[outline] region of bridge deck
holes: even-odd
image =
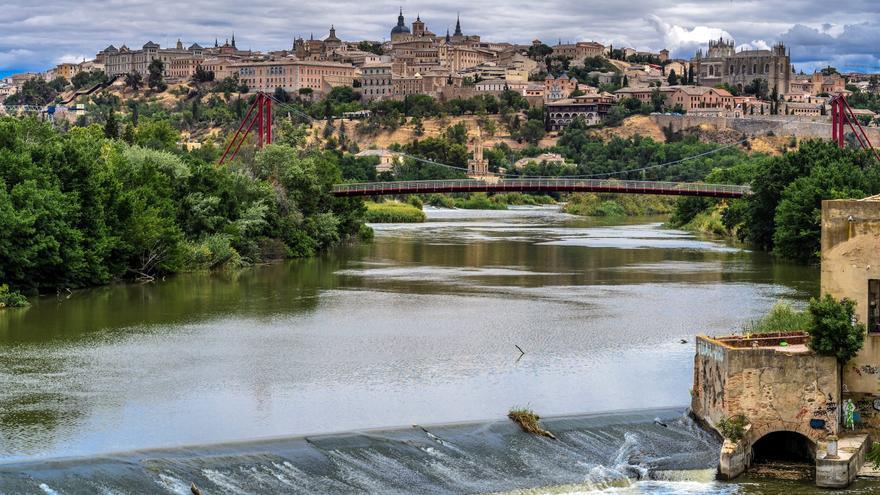
[[[690,183],[650,181],[635,181],[600,179],[503,179],[497,180],[455,179],[453,180],[435,180],[338,184],[333,186],[333,194],[337,196],[368,196],[443,193],[468,192],[598,192],[712,197],[723,198],[736,198],[744,196],[750,192],[749,186],[718,184]]]

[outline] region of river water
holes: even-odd
[[[802,301],[818,291],[818,269],[781,263],[764,254],[661,227],[662,218],[634,219],[613,223],[567,216],[552,207],[490,211],[430,210],[427,224],[377,225],[374,243],[343,247],[321,258],[262,266],[226,274],[188,274],[147,285],[123,284],[40,298],[28,309],[0,311],[0,468],[52,458],[90,457],[117,452],[309,435],[376,428],[502,419],[512,406],[527,406],[548,416],[687,406],[691,382],[694,333],[725,333],[760,315],[781,298]],[[697,476],[601,487],[619,493],[751,493],[792,492],[790,486],[760,482],[724,486]],[[578,493],[598,488],[541,488],[554,493]],[[504,491],[523,486],[499,484],[477,491]]]

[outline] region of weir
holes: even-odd
[[[699,428],[681,408],[549,418],[541,422],[559,438],[554,440],[525,433],[510,420],[379,430],[242,443],[132,452],[90,458],[46,460],[0,465],[0,493],[90,493],[101,490],[107,493],[189,493],[190,482],[209,493],[486,493],[574,484],[587,488],[624,487],[651,478],[687,480],[691,476],[703,482],[707,469],[713,468],[719,446],[715,436]]]

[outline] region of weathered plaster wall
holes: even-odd
[[[827,435],[838,431],[837,413],[840,401],[838,367],[835,359],[808,353],[789,353],[767,348],[734,348],[702,336],[697,339],[692,410],[696,415],[714,426],[723,418],[743,414],[751,424],[746,440],[750,445],[766,434],[776,431],[791,431],[800,433],[814,441],[822,439]],[[812,427],[810,422],[815,419],[824,421],[824,427]]]
[[[822,203],[822,250],[821,289],[823,294],[829,294],[838,299],[846,297],[857,302],[857,317],[860,322],[868,324],[868,279],[880,279],[880,201],[830,200]],[[864,347],[856,357],[846,365],[844,372],[845,395],[853,398],[864,424],[875,429],[880,428],[880,333],[869,332],[866,337]]]

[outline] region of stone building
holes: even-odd
[[[572,93],[578,89],[578,80],[575,78],[569,78],[567,74],[563,73],[558,77],[553,77],[551,73],[546,76],[544,84],[545,88],[544,96],[547,101],[553,101],[568,98]]]
[[[361,85],[360,92],[364,101],[370,101],[387,98],[392,95],[393,91],[392,76],[392,65],[389,61],[385,63],[380,63],[366,64],[361,67],[359,79]]]
[[[603,44],[592,41],[587,42],[581,42],[566,44],[559,43],[553,47],[553,55],[567,57],[571,58],[571,65],[577,67],[582,67],[586,58],[603,56],[606,49]]]
[[[615,100],[614,96],[608,93],[577,96],[573,98],[554,101],[545,104],[544,108],[546,117],[546,130],[551,131],[561,131],[576,119],[580,118],[589,125],[599,124],[607,115]]]
[[[133,50],[124,45],[117,49],[111,45],[98,54],[98,58],[104,61],[104,72],[110,77],[135,72],[146,74],[151,61],[158,59],[164,63],[165,71],[165,76],[170,76],[171,61],[186,57],[190,59],[202,57],[205,50],[197,44],[192,44],[189,48],[185,48],[179,39],[175,48],[162,49],[159,44],[149,41],[139,50]]]
[[[845,395],[855,402],[863,424],[876,432],[880,431],[880,251],[880,197],[872,197],[861,200],[828,200],[822,202],[821,273],[821,294],[831,294],[835,299],[846,298],[856,301],[856,318],[866,325],[867,333],[862,351],[844,368]]]
[[[250,91],[272,92],[278,87],[290,93],[295,93],[307,88],[318,94],[327,94],[333,87],[342,86],[352,86],[355,75],[355,68],[351,65],[332,62],[303,60],[287,59],[283,60],[253,61],[239,62],[228,66],[231,71],[238,74],[240,82],[247,85]]]
[[[695,74],[695,82],[700,85],[713,87],[725,83],[741,91],[755,79],[766,80],[770,91],[774,89],[781,95],[789,92],[789,86],[792,76],[790,57],[784,44],[778,43],[769,50],[743,50],[736,52],[733,40],[711,41],[705,55],[701,48],[691,61]]]

